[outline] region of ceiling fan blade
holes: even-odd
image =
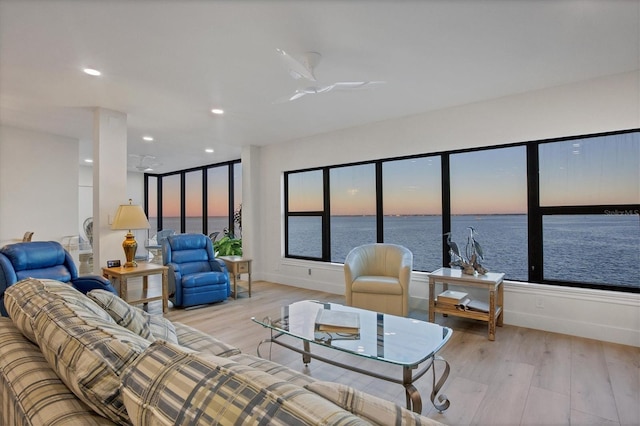
[[[386,83],[383,81],[361,81],[357,82],[356,81],[352,82],[337,82],[332,85],[332,89],[341,90],[349,90],[358,89],[371,88]]]
[[[317,63],[320,57],[320,54],[315,52],[307,52],[300,61],[281,49],[276,49],[276,50],[284,60],[288,67],[290,75],[295,79],[303,78],[315,82],[316,78],[313,72],[313,69]]]
[[[288,100],[291,101],[293,101],[302,97],[306,95],[307,94],[306,92],[297,90]]]
[[[300,98],[309,93],[307,93],[301,90],[296,90],[293,94],[284,96],[279,98],[272,102],[274,104],[280,104],[289,102]]]

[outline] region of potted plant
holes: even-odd
[[[236,238],[234,233],[227,228],[224,231],[224,237],[219,240],[216,240],[213,244],[214,251],[217,256],[242,256],[242,207],[241,203],[237,210],[234,211],[233,219],[239,232],[240,238]]]
[[[226,235],[224,237],[214,242],[214,251],[216,254],[216,256],[229,256],[233,255],[242,256],[242,240],[240,239],[232,238],[232,236]]]

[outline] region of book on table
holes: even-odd
[[[360,325],[360,321],[359,314],[355,312],[324,309],[319,309],[316,319],[316,329],[319,331],[341,333],[359,333]]]
[[[456,307],[462,300],[468,296],[468,293],[459,291],[447,290],[439,294],[436,301],[438,305],[445,305],[451,307]]]
[[[477,300],[473,300],[468,297],[464,297],[456,306],[457,309],[463,311],[471,311],[489,313],[489,304],[485,302]]]

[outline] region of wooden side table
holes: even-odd
[[[166,313],[168,308],[168,267],[166,266],[143,262],[139,262],[136,267],[114,267],[110,268],[102,267],[103,276],[113,282],[118,291],[121,298],[130,304],[146,303],[157,300],[162,300],[162,305],[163,313]],[[128,300],[128,278],[142,277],[143,281],[142,286],[142,298],[135,300]],[[148,276],[155,274],[162,274],[162,289],[161,296],[148,297]],[[115,282],[119,282],[117,288]]]
[[[243,273],[248,273],[248,294],[251,298],[251,265],[252,259],[244,258],[240,256],[220,256],[219,258],[224,261],[229,271],[233,276],[233,295],[234,299],[237,299],[238,292],[237,289],[237,276]]]
[[[429,274],[429,322],[435,322],[435,314],[439,313],[462,317],[471,318],[488,322],[488,337],[490,341],[495,341],[496,326],[502,326],[504,309],[503,306],[503,283],[504,273],[494,273],[490,272],[484,275],[469,275],[463,274],[461,270],[449,268],[441,268]],[[463,311],[446,306],[438,306],[435,301],[436,294],[435,287],[436,282],[441,282],[443,291],[447,290],[449,285],[454,285],[481,288],[486,289],[489,293],[489,312]]]

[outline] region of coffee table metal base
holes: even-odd
[[[447,361],[443,358],[437,355],[427,360],[425,365],[414,374],[414,370],[418,370],[418,366],[408,367],[402,367],[403,371],[403,379],[399,379],[339,362],[311,352],[309,341],[303,340],[303,349],[277,339],[285,334],[283,333],[275,333],[271,329],[271,337],[260,342],[257,347],[257,355],[262,358],[260,351],[261,345],[265,343],[276,344],[298,353],[302,354],[302,360],[305,365],[309,364],[312,358],[332,365],[365,375],[390,382],[400,384],[405,388],[406,404],[406,408],[421,415],[422,409],[422,399],[420,394],[413,383],[420,378],[430,369],[432,370],[433,384],[430,400],[436,409],[441,412],[445,410],[450,406],[450,402],[444,394],[437,395],[446,381],[450,371],[450,367]],[[436,382],[436,373],[434,365],[435,361],[440,361],[444,363],[444,371]]]

